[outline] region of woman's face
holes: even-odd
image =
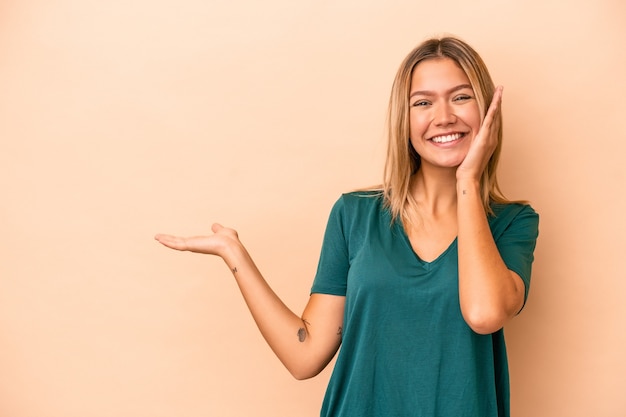
[[[421,158],[421,166],[425,168],[429,166],[443,168],[455,168],[459,166],[467,154],[471,143],[478,132],[481,122],[480,113],[474,92],[464,71],[452,60],[448,58],[427,59],[416,66],[412,75],[409,101],[410,111],[410,142]]]

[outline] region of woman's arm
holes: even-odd
[[[461,309],[464,319],[476,333],[487,334],[497,331],[523,307],[525,289],[523,282],[519,275],[507,268],[493,239],[483,204],[480,186],[480,177],[497,144],[497,138],[491,132],[491,126],[495,116],[499,110],[502,94],[502,88],[498,87],[480,130],[474,140],[466,158],[457,170],[457,207],[459,270],[459,293]]]
[[[279,359],[296,379],[305,379],[315,376],[325,367],[335,354],[341,342],[341,334],[345,297],[321,294],[312,294],[301,318],[293,313],[278,297],[263,278],[246,249],[240,241],[235,230],[215,224],[212,227],[213,235],[184,238],[168,235],[158,235],[154,238],[167,247],[177,250],[216,255],[223,259],[233,274],[248,307],[261,333]]]
[[[475,332],[482,334],[490,334],[502,328],[504,324],[521,310],[524,300],[525,286],[520,276],[507,268],[495,244],[486,216],[478,183],[469,181],[457,182],[458,209],[459,294],[461,309],[464,319]]]

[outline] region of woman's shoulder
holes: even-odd
[[[520,215],[525,215],[538,216],[537,212],[534,209],[530,204],[523,202],[499,203],[491,202],[491,208],[493,211],[493,218],[499,218],[514,217]]]
[[[366,189],[364,190],[359,190],[342,193],[338,201],[341,204],[349,208],[356,209],[362,209],[381,206],[383,202],[383,194],[382,190],[370,189]]]
[[[354,219],[360,218],[364,215],[368,214],[380,213],[385,211],[383,192],[381,190],[369,189],[346,192],[341,194],[334,204],[331,212],[333,216],[337,216],[341,218]]]
[[[374,198],[374,199],[378,198],[382,199],[383,195],[383,189],[364,189],[362,190],[358,190],[342,193],[341,197],[348,199],[360,200],[366,198],[370,199]]]
[[[493,211],[493,215],[489,217],[489,221],[494,237],[503,233],[507,230],[514,230],[518,229],[523,230],[537,234],[539,219],[539,215],[530,204],[524,203],[515,203],[492,203],[491,207]]]

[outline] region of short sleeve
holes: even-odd
[[[539,217],[532,207],[528,205],[516,205],[509,205],[498,217],[497,226],[493,227],[492,231],[496,245],[504,262],[510,270],[518,274],[525,284],[525,292],[524,301],[525,303],[529,292],[532,266],[538,233]]]
[[[345,201],[343,195],[334,205],[331,211],[324,236],[321,252],[316,275],[312,286],[311,293],[319,293],[343,296],[346,296],[347,280],[349,266],[348,243],[347,245],[345,226]]]

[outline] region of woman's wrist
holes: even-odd
[[[461,179],[457,179],[456,187],[457,189],[457,195],[480,195],[480,181],[472,178],[463,178]]]
[[[243,245],[239,240],[232,239],[229,241],[224,243],[224,246],[222,250],[222,258],[229,268],[234,275],[241,269],[242,265],[250,261],[250,257],[247,251]]]

